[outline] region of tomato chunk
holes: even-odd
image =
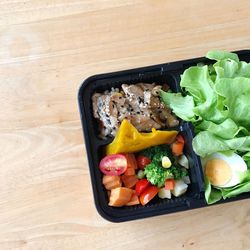
[[[137,163],[139,169],[144,169],[147,165],[151,163],[151,159],[150,159],[147,157],[142,155],[138,155],[136,159]]]
[[[144,178],[144,179],[139,180],[136,184],[136,188],[135,189],[138,196],[141,195],[142,192],[150,185],[151,185],[149,181],[148,180]]]
[[[109,155],[104,157],[101,161],[99,165],[99,167],[102,173],[103,173],[106,175],[112,175],[110,176],[120,175],[124,173],[127,169],[127,161],[126,157],[122,154],[112,154],[114,155]]]
[[[148,187],[144,190],[140,196],[140,201],[142,205],[145,205],[150,201],[156,196],[158,192],[158,188],[155,186],[150,186]]]

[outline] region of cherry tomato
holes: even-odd
[[[143,206],[144,205],[146,204],[156,196],[158,192],[158,188],[155,186],[150,186],[148,187],[144,190],[140,196],[140,202]]]
[[[137,165],[139,169],[144,169],[147,165],[151,163],[151,160],[147,157],[142,155],[138,155],[140,156],[137,156],[136,161],[137,159]]]
[[[99,165],[99,167],[102,173],[103,173],[106,175],[112,175],[110,176],[120,175],[124,173],[126,171],[127,167],[127,160],[125,156],[121,154],[112,154],[114,155],[109,155],[104,157],[101,161]]]
[[[137,195],[140,196],[140,195],[150,184],[150,182],[146,179],[142,179],[138,181],[137,181],[135,190],[136,190]]]

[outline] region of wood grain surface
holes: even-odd
[[[193,1],[147,0],[82,0],[0,0],[0,249],[32,250],[101,249],[231,249],[250,249],[250,201],[246,200],[213,207],[118,224],[110,223],[99,216],[94,206],[85,149],[77,103],[77,92],[81,83],[86,77],[98,73],[108,72],[202,56],[210,49],[240,50],[250,48],[250,0]]]

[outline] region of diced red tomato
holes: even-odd
[[[167,179],[165,182],[165,189],[168,190],[173,190],[175,185],[175,180],[173,179]]]
[[[142,155],[138,155],[140,156],[137,156],[136,161],[137,159],[137,164],[139,169],[144,169],[147,165],[151,163],[151,159],[150,159],[147,157]]]
[[[126,157],[122,154],[112,154],[114,155],[109,155],[104,157],[101,161],[99,165],[99,167],[102,173],[103,173],[106,175],[112,175],[112,176],[116,175],[120,175],[124,173],[127,169],[127,161]]]
[[[144,205],[148,203],[150,201],[156,196],[158,192],[158,188],[155,186],[150,186],[148,187],[144,190],[140,196],[140,201],[142,205]]]
[[[151,185],[149,181],[146,179],[142,179],[140,180],[136,183],[136,187],[135,190],[138,196],[140,196],[143,191],[149,186]]]
[[[125,187],[129,188],[133,188],[136,184],[138,180],[138,179],[136,175],[127,176],[129,175],[122,175],[121,178],[123,183]]]

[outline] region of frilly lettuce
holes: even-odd
[[[250,169],[250,63],[240,61],[237,54],[223,51],[209,51],[206,57],[216,62],[210,65],[201,65],[193,66],[185,70],[181,77],[180,85],[182,89],[182,93],[173,93],[161,91],[161,98],[163,102],[169,106],[177,116],[186,121],[192,122],[194,124],[196,136],[193,140],[193,146],[194,150],[199,156],[204,157],[210,154],[221,151],[235,151],[242,156]],[[205,195],[208,204],[214,203],[222,198],[232,197],[244,192],[250,192],[250,171],[247,171],[240,184],[231,188],[226,188],[216,189],[210,185],[209,181],[206,178],[205,185],[206,192]]]

